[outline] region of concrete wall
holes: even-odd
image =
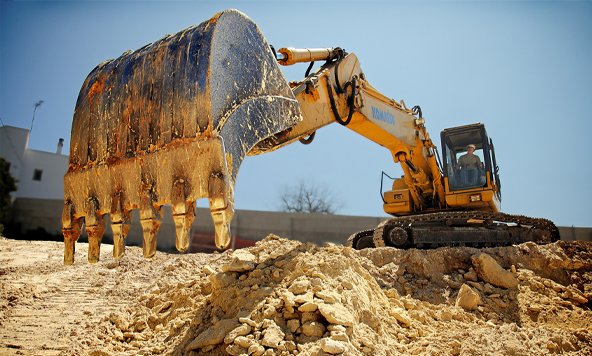
[[[318,214],[310,214],[240,210],[235,213],[231,226],[231,233],[243,239],[259,241],[270,234],[303,242],[310,242],[321,245],[325,242],[344,244],[351,234],[360,231],[374,228],[387,217],[366,217]],[[61,234],[61,215],[63,207],[63,200],[18,198],[13,204],[9,219],[13,222],[22,224],[22,233],[42,227],[51,233]],[[157,248],[162,251],[175,251],[175,229],[170,206],[163,206],[163,220],[157,238]],[[208,208],[196,208],[196,217],[192,226],[192,231],[199,232],[214,233],[214,226]],[[569,241],[573,240],[592,241],[592,228],[559,227],[562,240]],[[132,245],[141,246],[143,239],[138,210],[133,210],[132,215],[132,227],[128,235],[126,245]],[[107,244],[112,242],[112,232],[108,220],[104,240]],[[86,236],[84,232],[80,240],[85,242]]]
[[[304,242],[311,242],[321,245],[325,242],[344,244],[352,233],[373,228],[387,218],[316,214],[240,210],[235,212],[231,225],[231,234],[239,236],[243,239],[258,241],[271,234]],[[21,224],[21,233],[41,227],[45,228],[49,233],[56,234],[61,233],[61,216],[63,208],[63,200],[18,198],[13,204],[9,217],[10,222]],[[170,206],[164,206],[162,223],[157,238],[157,248],[162,251],[170,251],[175,249],[175,229]],[[214,233],[214,225],[208,208],[196,208],[196,217],[192,225],[192,231]],[[141,246],[143,241],[142,229],[138,210],[132,210],[132,225],[126,241],[126,245],[134,245]],[[107,226],[103,242],[112,242],[112,233],[108,216]],[[83,241],[87,240],[84,231],[79,240]]]
[[[561,238],[561,240],[566,241],[574,241],[578,240],[583,241],[592,242],[592,228],[582,227],[564,227],[560,226],[558,227]]]

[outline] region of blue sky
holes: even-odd
[[[253,19],[274,47],[342,47],[358,56],[368,81],[387,96],[397,100],[404,99],[408,106],[421,105],[428,130],[439,146],[439,132],[445,128],[483,121],[494,141],[502,183],[502,210],[507,213],[547,218],[562,226],[592,226],[592,202],[590,145],[592,130],[592,2],[526,2],[286,1],[106,2],[0,1],[0,116],[5,125],[30,128],[35,101],[46,101],[37,110],[29,148],[54,152],[59,138],[64,137],[69,148],[72,115],[79,90],[88,73],[98,64],[200,22],[227,8],[236,8]],[[281,189],[305,179],[329,187],[343,203],[341,215],[385,216],[379,193],[381,171],[399,177],[402,173],[387,150],[338,125],[331,125],[317,133],[314,143],[307,146],[295,144],[268,154],[246,158],[238,174],[235,205],[236,209],[275,210]],[[307,67],[303,64],[284,70],[287,80],[301,79]],[[198,206],[208,206],[204,199]]]

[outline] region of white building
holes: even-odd
[[[63,184],[64,176],[68,168],[69,156],[61,154],[62,150],[63,140],[58,143],[58,147],[55,153],[29,149],[28,147],[30,131],[26,129],[10,126],[0,127],[0,156],[5,158],[10,165],[9,170],[13,177],[17,179],[17,191],[12,193],[13,199],[20,198],[54,199],[64,201],[64,188]]]

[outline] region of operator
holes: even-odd
[[[461,185],[477,185],[478,173],[478,168],[483,166],[482,162],[481,162],[479,157],[473,154],[475,150],[475,145],[470,144],[466,147],[467,153],[459,158],[458,163],[457,169],[460,168],[461,170]]]

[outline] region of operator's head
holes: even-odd
[[[472,154],[475,150],[475,145],[471,144],[467,145],[466,149],[468,153]]]

